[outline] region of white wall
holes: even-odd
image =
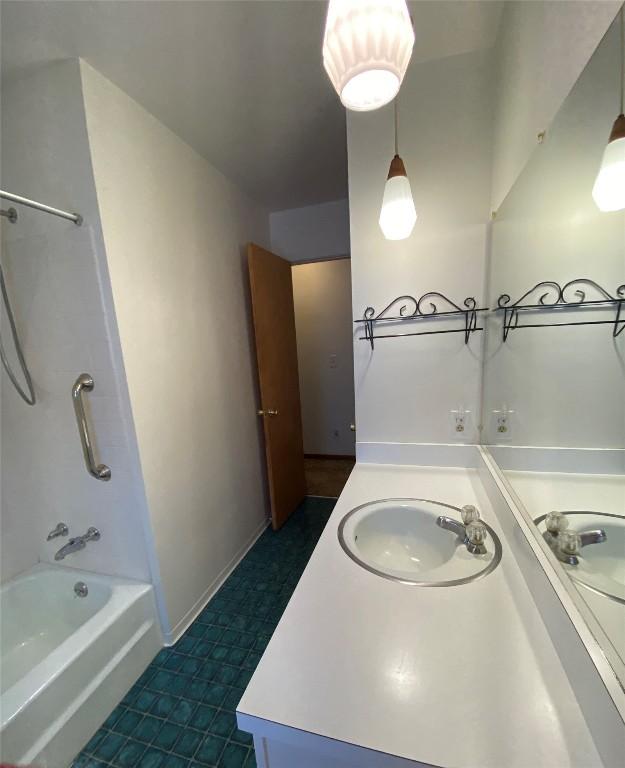
[[[349,425],[354,421],[354,398],[351,281],[351,266],[349,259],[294,265],[292,271],[304,444],[306,454],[333,454],[354,455],[355,439]]]
[[[78,62],[68,61],[40,68],[27,76],[2,82],[2,188],[69,210],[78,210],[85,218],[82,226],[19,206],[18,224],[10,225],[2,218],[3,246],[2,257],[18,327],[39,400],[31,409],[18,396],[2,371],[1,419],[2,423],[2,579],[10,578],[41,560],[49,561],[67,538],[45,543],[47,533],[60,521],[68,523],[71,535],[83,534],[91,524],[100,528],[102,539],[67,557],[65,565],[159,583],[155,564],[149,562],[151,539],[120,352],[89,154]],[[96,389],[88,397],[99,457],[112,468],[112,480],[106,484],[91,477],[85,469],[70,393],[76,377],[83,371],[93,374]],[[2,320],[5,346],[12,346],[5,316]]]
[[[615,22],[556,117],[544,143],[537,148],[500,209],[493,226],[493,236],[490,301],[494,307],[500,294],[508,293],[514,302],[540,281],[552,280],[562,284],[577,278],[591,278],[613,295],[625,279],[625,212],[600,213],[590,195],[619,102],[619,33]],[[485,440],[498,443],[498,435],[490,413],[504,405],[516,411],[511,421],[510,443],[520,445],[616,448],[625,448],[625,333],[613,340],[611,325],[513,330],[504,345],[501,339],[501,317],[490,319],[485,372]],[[520,316],[520,323],[570,322],[613,319],[615,309],[606,310]],[[587,288],[587,299],[603,298],[591,288]],[[570,290],[566,298],[575,299]]]
[[[377,223],[385,180],[393,151],[393,106],[366,114],[348,113],[348,140],[353,299],[354,318],[361,317],[367,305],[379,311],[398,295],[411,294],[417,298],[428,291],[441,291],[459,305],[469,295],[482,302],[487,221],[489,216],[492,109],[491,56],[488,50],[411,66],[405,79],[399,102],[400,153],[405,161],[419,218],[410,239],[398,242],[385,241]],[[360,326],[354,332],[357,441],[448,442],[455,439],[449,411],[460,407],[477,412],[480,389],[480,334],[475,334],[465,347],[463,333],[379,340],[372,352],[367,343],[356,338],[363,332]],[[468,442],[477,440],[477,432],[470,424],[462,439]],[[419,327],[428,330],[451,326],[425,320]]]
[[[276,254],[292,262],[317,260],[350,255],[349,216],[349,202],[345,199],[317,205],[274,212],[270,216],[271,249]]]
[[[89,138],[112,286],[145,483],[168,613],[174,636],[184,628],[211,593],[224,570],[229,568],[264,526],[267,514],[263,473],[248,295],[245,244],[251,240],[269,246],[268,213],[254,204],[200,156],[129,97],[85,63],[81,64]]]
[[[505,2],[497,40],[497,55],[495,67],[497,74],[497,102],[495,120],[492,202],[493,211],[499,207],[536,146],[538,133],[548,129],[559,108],[588,61],[621,5],[621,0],[605,0],[528,2],[520,0]]]

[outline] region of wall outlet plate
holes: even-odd
[[[500,409],[494,409],[492,412],[492,430],[495,442],[510,441],[512,437],[514,423],[515,411],[504,407]]]
[[[470,419],[472,412],[461,407],[460,407],[450,411],[451,428],[454,439],[461,440],[465,440],[471,424]]]

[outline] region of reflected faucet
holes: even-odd
[[[94,527],[90,527],[84,535],[70,538],[68,542],[56,552],[54,559],[57,561],[63,560],[67,555],[85,548],[88,541],[96,541],[100,539],[101,535],[98,529]]]
[[[454,533],[462,540],[467,549],[471,554],[480,555],[486,554],[487,552],[484,542],[487,537],[487,530],[485,525],[480,519],[480,514],[476,507],[472,505],[465,505],[461,510],[462,522],[456,520],[447,516],[439,516],[436,521],[438,526]]]
[[[546,531],[542,534],[559,561],[574,566],[578,566],[582,548],[586,546],[605,542],[608,538],[604,529],[597,529],[580,533],[574,530],[568,530],[569,519],[563,512],[553,511],[546,515],[545,519]]]

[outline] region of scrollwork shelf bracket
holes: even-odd
[[[532,328],[566,326],[600,325],[609,324],[613,326],[612,337],[617,338],[625,328],[625,284],[618,286],[614,296],[594,281],[586,278],[579,278],[570,281],[563,285],[553,281],[544,281],[537,284],[512,304],[510,294],[503,294],[499,297],[495,311],[503,312],[503,341],[506,342],[510,331],[523,328]],[[567,311],[585,310],[590,308],[602,309],[614,306],[615,314],[613,319],[602,320],[598,319],[548,323],[526,323],[520,321],[520,316],[525,313],[529,314],[543,311],[556,312],[562,310]],[[596,298],[587,298],[589,289]]]
[[[399,296],[378,313],[370,306],[366,308],[362,318],[353,322],[363,324],[364,334],[360,339],[368,341],[373,351],[375,339],[409,336],[434,335],[452,333],[464,333],[465,345],[469,342],[472,333],[483,330],[478,324],[478,313],[486,312],[489,308],[478,308],[474,297],[467,297],[461,307],[438,291],[432,291],[422,295],[419,299],[409,295]],[[464,320],[464,327],[390,333],[375,333],[376,325],[383,322],[391,325],[414,321],[454,319],[461,316]]]

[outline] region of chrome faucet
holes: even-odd
[[[55,553],[55,560],[58,561],[63,560],[67,555],[85,548],[88,541],[96,541],[100,539],[101,535],[97,528],[91,526],[84,535],[70,538],[68,542]]]
[[[48,533],[47,538],[47,542],[55,538],[62,536],[67,536],[69,532],[68,526],[64,522],[59,522],[53,530]]]
[[[461,539],[469,552],[476,555],[484,555],[487,551],[484,542],[487,537],[487,530],[485,525],[480,519],[480,514],[476,507],[472,505],[464,505],[461,510],[462,522],[456,520],[447,516],[439,516],[436,521],[438,526],[454,533]]]
[[[605,542],[607,538],[606,532],[602,529],[580,532],[573,530],[568,530],[569,520],[565,514],[559,511],[552,511],[546,515],[545,520],[546,531],[542,535],[556,556],[560,561],[573,566],[578,566],[582,548],[586,546]]]

